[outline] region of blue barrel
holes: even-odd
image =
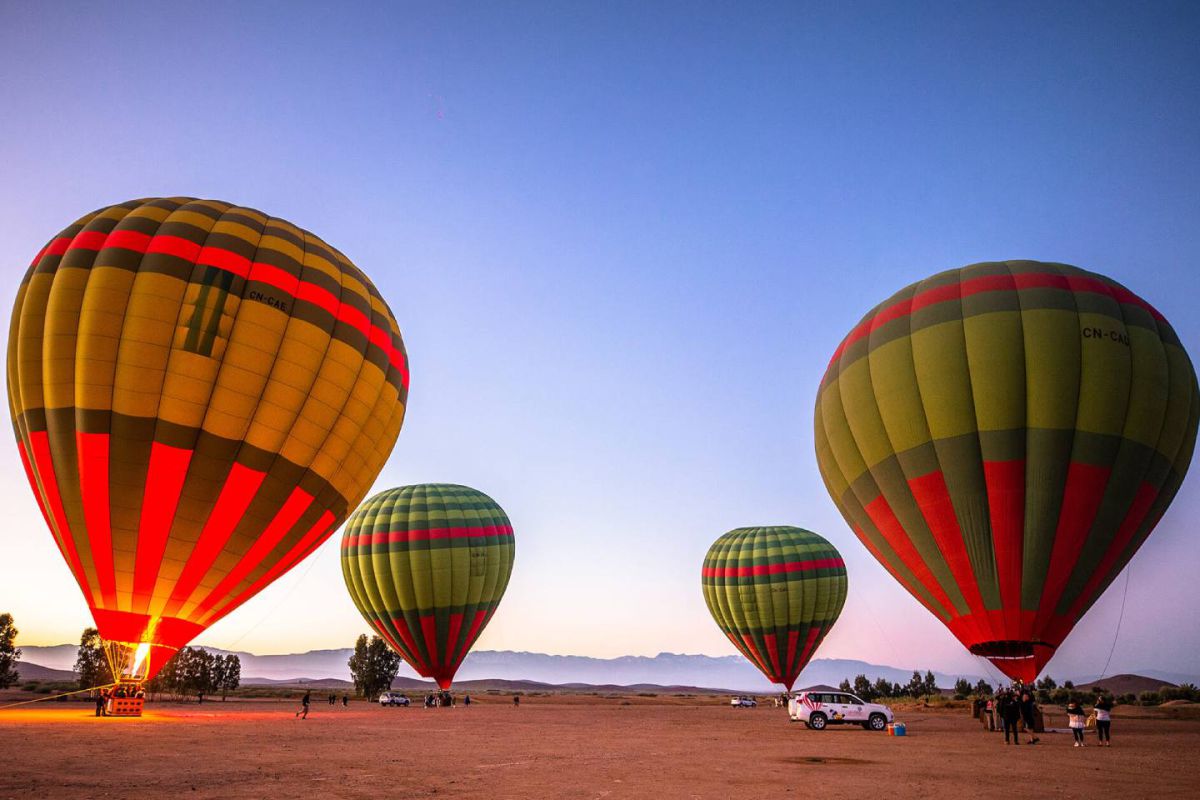
[[[906,736],[906,727],[905,723],[894,723],[892,727],[894,736]]]

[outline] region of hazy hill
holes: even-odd
[[[591,686],[629,686],[640,685],[718,688],[734,692],[765,693],[775,690],[762,675],[741,656],[714,656],[661,653],[654,657],[628,656],[609,659],[510,651],[481,651],[468,654],[455,683],[479,680],[502,681],[527,681],[556,686],[581,683]],[[241,661],[244,683],[295,682],[301,679],[316,681],[327,679],[349,681],[349,648],[280,655],[258,655],[235,650]],[[796,686],[804,687],[816,684],[838,685],[841,680],[864,674],[873,681],[880,677],[906,685],[915,666],[903,668],[844,659],[814,659],[800,676]],[[25,660],[50,668],[71,670],[77,650],[73,644],[50,647],[23,646]],[[1200,678],[1147,670],[1139,672],[1154,690],[1164,683],[1200,682]],[[934,671],[938,685],[949,689],[960,676],[974,684],[981,676],[948,674]],[[420,680],[419,676],[404,664],[398,679]],[[1074,679],[1077,686],[1089,685],[1095,678]],[[1101,685],[1115,687],[1114,678],[1106,678]],[[229,652],[206,647],[216,653]],[[1054,675],[1061,682],[1065,676]]]
[[[50,668],[22,660],[16,663],[16,669],[22,681],[58,682],[63,681],[67,682],[76,680],[77,676],[73,671]]]
[[[526,681],[550,685],[583,684],[594,686],[629,686],[642,684],[658,686],[711,687],[732,691],[773,692],[773,686],[741,656],[714,656],[661,653],[655,657],[627,656],[610,659],[509,651],[481,651],[470,653],[458,673],[456,683],[475,680]],[[314,681],[325,679],[349,680],[349,648],[280,655],[259,655],[238,651],[244,683],[295,682],[299,679]],[[907,683],[913,671],[852,660],[816,659],[802,673],[797,685],[829,684],[836,686],[842,679],[865,673],[872,680],[882,676],[893,682]],[[25,659],[51,668],[70,669],[75,659],[75,645],[61,645],[52,647],[25,646]],[[940,685],[951,686],[958,676],[934,672]],[[417,680],[421,677],[404,664],[398,677]],[[975,683],[979,676],[963,676]],[[205,648],[216,653],[230,652],[212,648]]]
[[[1076,689],[1084,691],[1092,691],[1097,687],[1101,687],[1109,693],[1120,695],[1129,693],[1138,694],[1145,691],[1156,691],[1165,686],[1174,687],[1176,684],[1158,679],[1140,675],[1122,674],[1082,684],[1076,683]]]

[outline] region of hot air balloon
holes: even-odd
[[[708,551],[702,567],[701,582],[706,603],[715,621],[737,649],[773,682],[782,684],[789,690],[839,616],[847,596],[846,568],[838,551],[820,535],[794,526],[736,528],[718,538]]]
[[[466,486],[447,484],[422,484],[389,489],[370,498],[352,515],[344,528],[341,545],[343,576],[352,599],[366,620],[419,674],[434,679],[442,689],[448,689],[461,662],[498,607],[511,575],[515,547],[512,527],[506,513],[488,495]]]
[[[90,608],[118,676],[150,678],[171,654],[299,562],[326,540],[364,496],[393,448],[404,417],[408,380],[407,357],[394,317],[372,283],[346,257],[311,233],[252,209],[212,200],[168,198],[131,201],[89,213],[57,235],[37,254],[16,295],[7,356],[9,401],[20,455],[41,511]]]
[[[1170,504],[1191,461],[1200,406],[1195,373],[1185,350],[1165,318],[1143,299],[1108,278],[1064,264],[1015,261],[978,264],[942,273],[905,288],[867,314],[837,348],[819,389],[815,418],[817,460],[830,495],[855,533],[881,564],[973,653],[989,659],[1010,678],[1032,681],[1076,623],[1134,555]]]

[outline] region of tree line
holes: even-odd
[[[914,671],[908,684],[894,683],[881,676],[873,682],[864,674],[860,674],[852,680],[844,679],[839,685],[839,690],[854,695],[867,702],[882,698],[917,697],[926,697],[940,693],[932,671],[927,671],[923,677],[919,671]]]

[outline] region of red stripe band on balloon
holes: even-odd
[[[461,527],[383,532],[344,537],[341,544],[342,549],[360,546],[447,539],[478,538],[514,535],[511,526]]]
[[[844,561],[840,558],[821,559],[751,566],[735,567],[703,567],[702,572],[702,577],[726,578],[731,577],[745,577],[814,571],[819,569],[844,568]]]
[[[403,386],[408,389],[409,375],[406,360],[394,343],[390,332],[373,324],[362,311],[344,303],[323,287],[303,281],[275,266],[251,260],[234,252],[209,245],[202,246],[182,237],[167,235],[150,235],[131,230],[118,230],[108,234],[90,230],[73,237],[61,237],[53,241],[39,254],[34,263],[44,256],[62,255],[70,249],[97,251],[107,248],[118,248],[140,253],[171,255],[202,266],[208,266],[248,279],[266,283],[290,295],[293,299],[312,303],[332,314],[334,318],[355,328],[365,335],[372,344],[384,351],[392,365],[401,373]]]
[[[1127,289],[1090,276],[1049,273],[1026,273],[1010,275],[983,276],[944,286],[932,288],[889,306],[855,327],[837,349],[830,361],[830,365],[837,362],[847,348],[883,325],[936,303],[987,292],[1047,288],[1112,296],[1117,302],[1130,304],[1143,308],[1157,320],[1165,322],[1163,315],[1147,302]]]

